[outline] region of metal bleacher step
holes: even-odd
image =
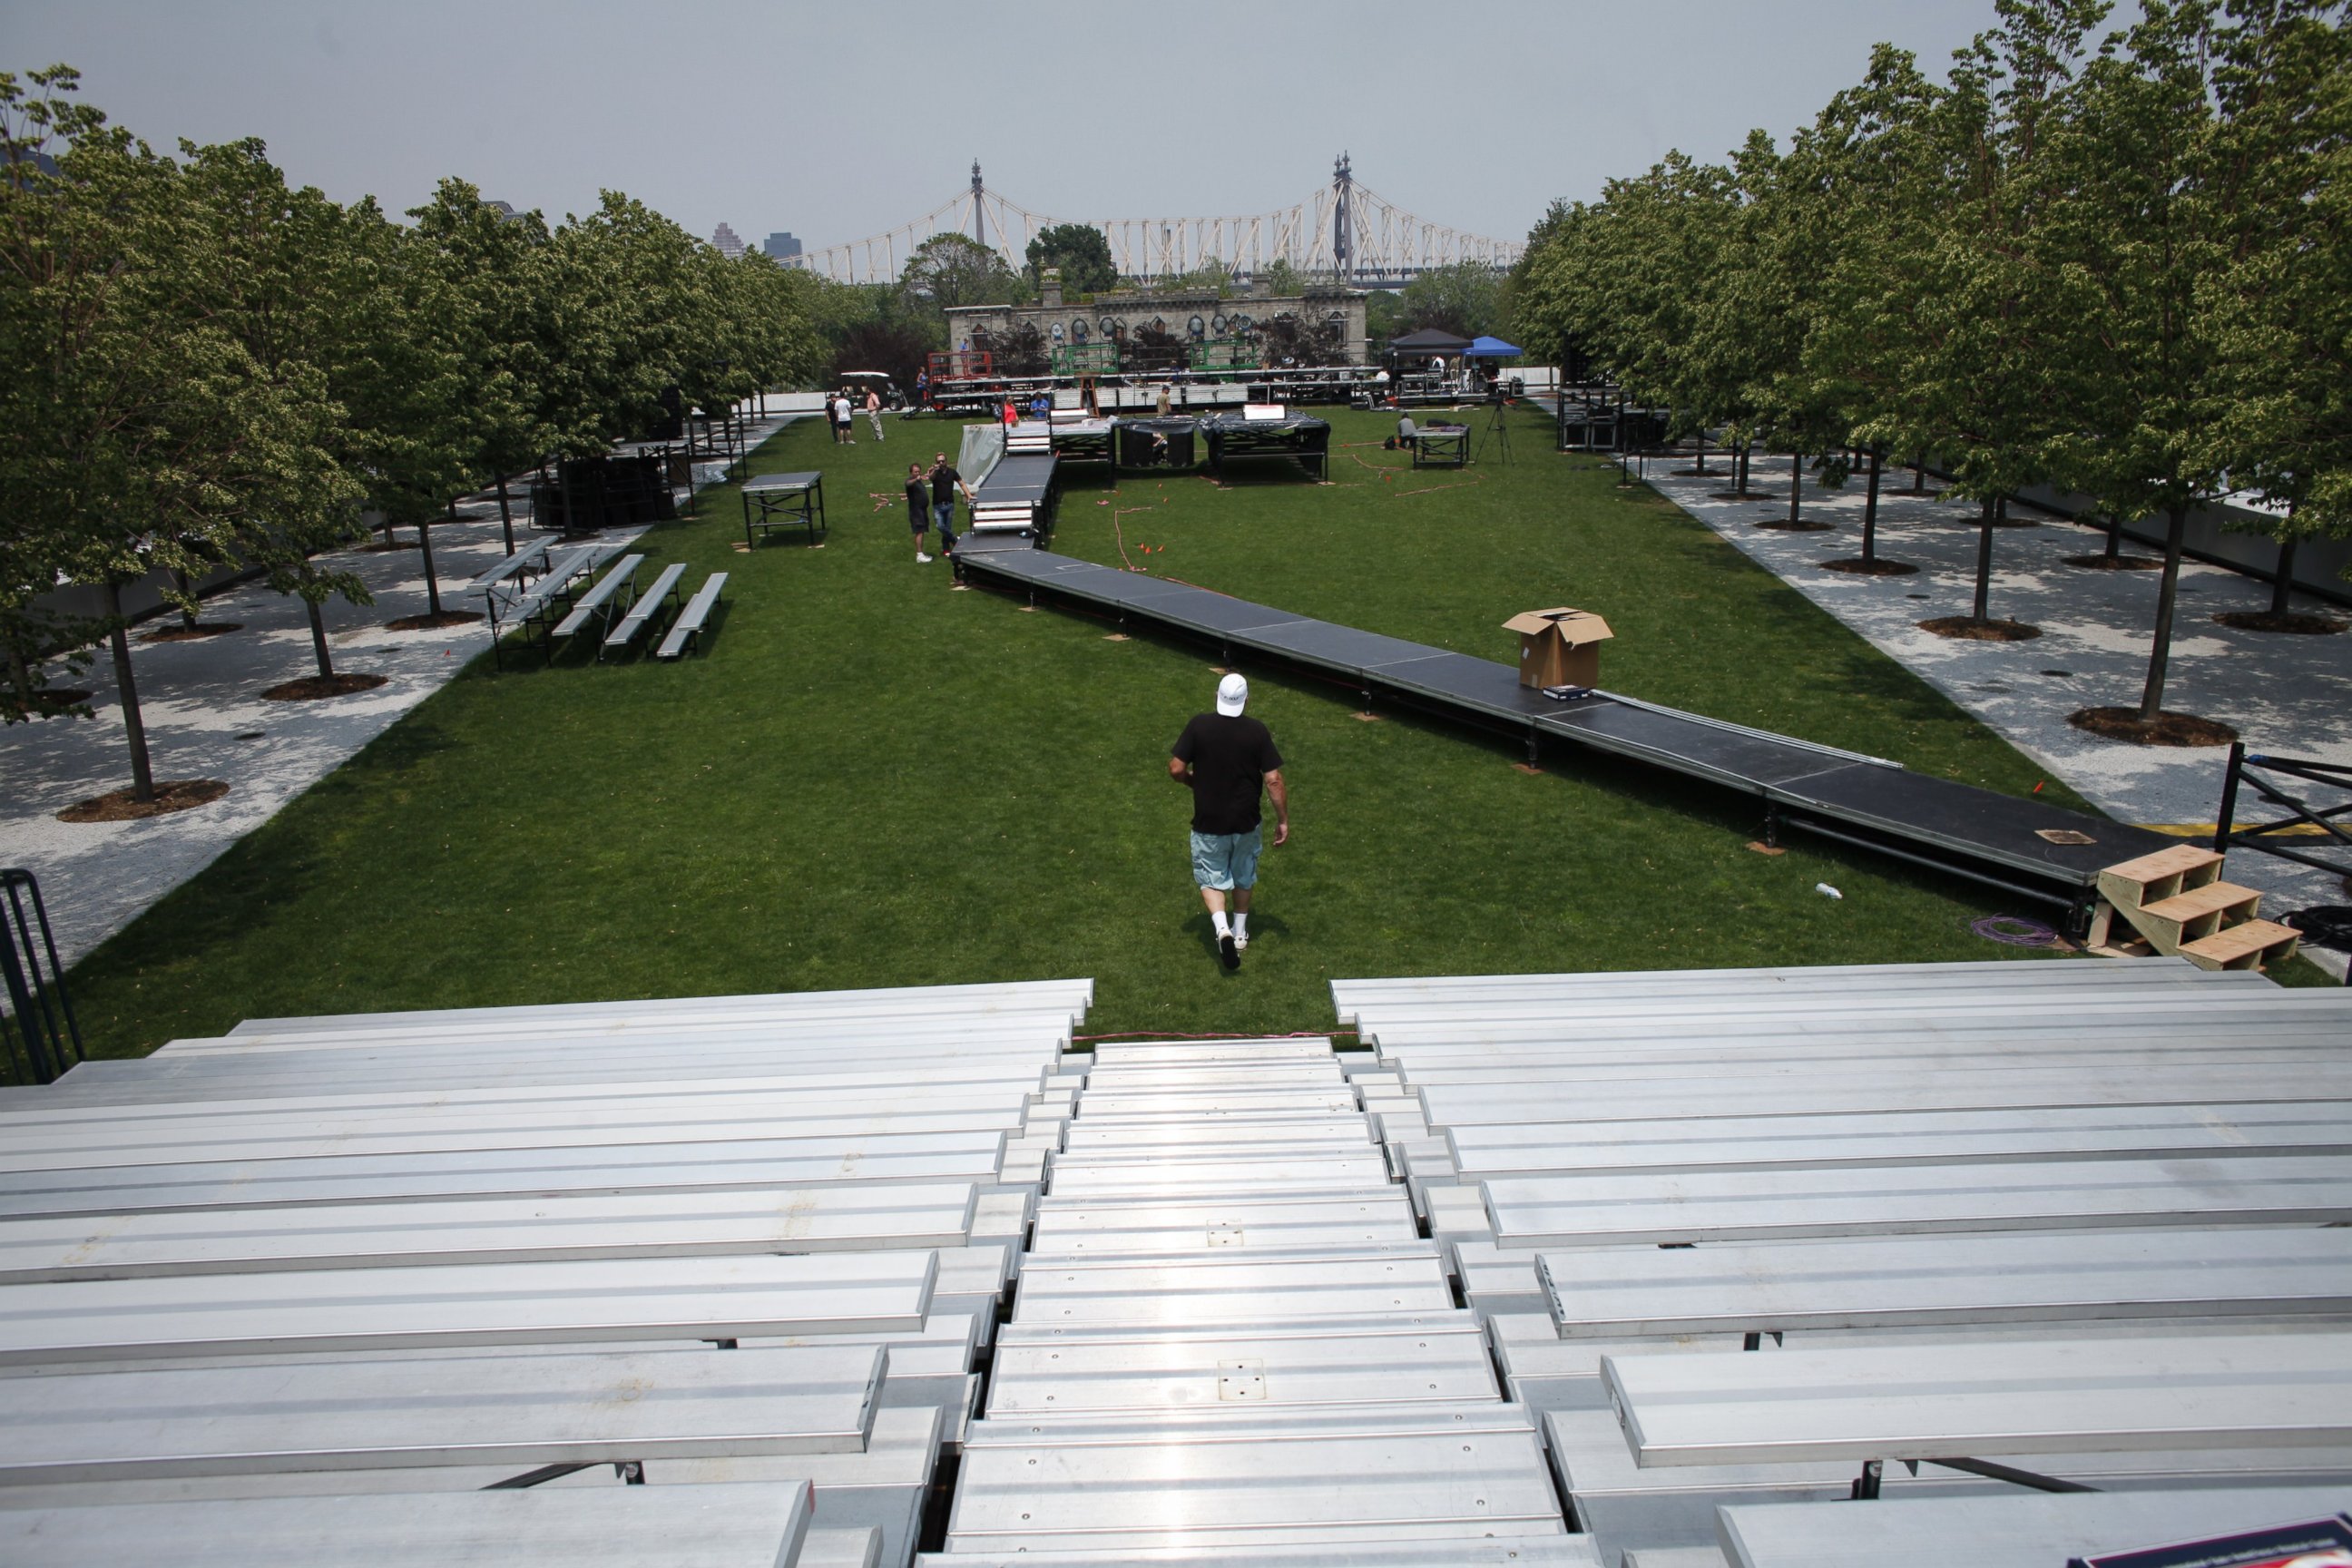
[[[1601,1568],[1601,1561],[1586,1537],[1563,1535],[1396,1542],[1350,1541],[1328,1545],[1295,1543],[1201,1544],[1150,1548],[1044,1549],[925,1554],[916,1560],[920,1568],[1145,1568],[1159,1562],[1200,1568]]]
[[[1565,1534],[1565,1528],[1535,1431],[1515,1406],[1485,1405],[1393,1414],[1394,1407],[1338,1415],[1248,1411],[1244,1421],[1194,1416],[1111,1424],[991,1420],[974,1425],[967,1442],[947,1539],[950,1552],[1075,1547],[1146,1547],[1201,1542],[1332,1544],[1410,1539]]]
[[[998,1348],[989,1396],[989,1419],[1207,1408],[1244,1404],[1269,1408],[1500,1400],[1492,1362],[1474,1318],[1448,1312],[1415,1321],[1334,1322],[1224,1330],[1128,1328],[1008,1333]]]

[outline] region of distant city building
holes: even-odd
[[[803,253],[802,242],[787,230],[770,234],[763,245],[763,251],[779,261],[800,257]]]
[[[730,258],[739,258],[743,255],[747,247],[728,223],[722,222],[718,225],[711,241],[720,252]]]
[[[498,214],[502,221],[518,221],[525,216],[510,204],[503,200],[492,199],[485,199],[484,205]]]

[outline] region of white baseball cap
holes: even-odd
[[[1234,717],[1242,714],[1248,698],[1248,685],[1246,679],[1237,672],[1223,677],[1218,687],[1216,704],[1218,714],[1226,717]]]

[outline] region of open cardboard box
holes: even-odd
[[[1518,632],[1522,640],[1517,679],[1523,688],[1599,685],[1599,645],[1614,635],[1599,616],[1568,606],[1521,613],[1505,623],[1503,628]]]

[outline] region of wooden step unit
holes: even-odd
[[[2223,856],[2192,845],[2177,845],[2098,872],[2099,897],[2087,940],[2089,950],[2109,955],[2178,954],[2206,969],[2262,969],[2294,956],[2299,938],[2292,929],[2259,918],[2260,892],[2222,880]],[[2116,930],[2119,917],[2126,931]]]

